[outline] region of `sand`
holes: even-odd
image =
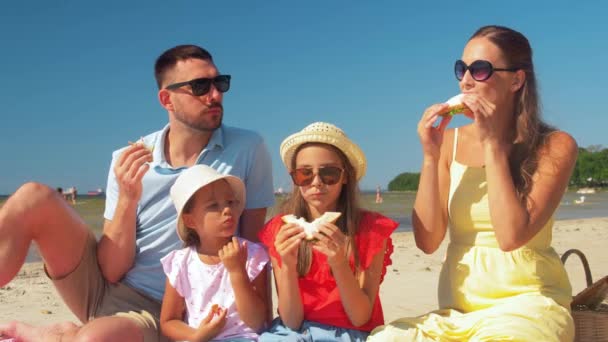
[[[437,299],[436,292],[439,273],[447,245],[445,241],[437,252],[428,256],[416,248],[412,232],[400,232],[393,235],[395,250],[393,257],[393,265],[389,266],[385,280],[381,287],[380,294],[384,309],[386,321],[390,321],[403,316],[416,316],[437,308]],[[52,285],[45,276],[40,262],[26,264],[12,282],[0,289],[0,324],[14,319],[37,325],[66,321],[78,322],[56,293]],[[557,221],[554,228],[554,247],[560,255],[570,248],[575,248],[584,252],[588,259],[594,280],[608,274],[608,218],[598,218]],[[569,258],[566,266],[575,294],[585,288],[585,276],[580,262],[574,255]]]

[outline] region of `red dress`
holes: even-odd
[[[299,287],[304,313],[304,320],[311,321],[343,328],[365,331],[371,331],[376,327],[384,324],[384,318],[379,293],[376,296],[370,320],[364,325],[357,327],[352,325],[343,307],[337,285],[331,273],[325,255],[313,249],[312,262],[310,270],[305,276],[298,278]],[[361,269],[366,270],[370,265],[374,256],[382,251],[382,241],[387,240],[385,253],[380,283],[386,274],[386,267],[392,263],[390,256],[394,250],[390,235],[397,228],[398,223],[378,213],[363,211],[358,232],[354,239],[358,249]],[[270,255],[281,264],[280,258],[274,246],[274,240],[280,228],[284,223],[281,219],[281,214],[271,219],[258,234],[261,242],[267,246]],[[354,270],[354,258],[351,257],[350,264]]]

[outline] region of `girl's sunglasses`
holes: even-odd
[[[520,69],[518,68],[494,68],[492,64],[488,61],[484,60],[477,60],[468,65],[460,59],[455,62],[454,69],[455,75],[458,81],[462,80],[468,69],[473,79],[477,81],[484,81],[490,78],[494,71],[501,71],[514,72]]]
[[[188,85],[192,88],[192,94],[195,96],[201,96],[206,94],[210,91],[211,83],[219,92],[223,93],[229,91],[230,85],[231,75],[219,75],[213,78],[201,78],[190,80],[191,81],[177,83],[166,86],[165,89],[176,89]]]
[[[333,166],[320,167],[315,175],[313,168],[299,168],[292,171],[290,173],[292,179],[294,184],[298,186],[307,186],[311,184],[316,175],[318,175],[323,183],[327,185],[333,185],[338,183],[341,179],[342,174],[344,170],[342,168]]]

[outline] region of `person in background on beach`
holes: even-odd
[[[423,150],[423,164],[413,212],[413,226],[417,246],[427,254],[436,251],[450,226],[450,240],[439,280],[439,310],[414,318],[402,318],[373,331],[368,341],[499,341],[573,341],[574,325],[570,314],[571,286],[558,254],[551,246],[553,216],[566,188],[577,158],[577,145],[572,137],[545,124],[540,118],[539,98],[529,42],[521,33],[505,27],[487,26],[476,31],[465,46],[461,60],[456,62],[455,71],[467,108],[465,114],[474,122],[463,127],[446,130],[451,117],[445,117],[435,126],[447,104],[434,104],[425,111],[418,125],[418,132]]]
[[[282,206],[281,214],[271,219],[259,234],[260,239],[268,248],[272,263],[277,288],[279,317],[274,320],[271,329],[260,336],[260,341],[363,341],[371,330],[384,322],[383,312],[379,298],[379,287],[390,264],[393,247],[390,235],[399,224],[377,213],[362,210],[359,205],[358,182],[366,173],[366,158],[360,148],[346,136],[342,130],[332,124],[317,122],[288,137],[282,143],[280,149],[281,158],[289,171],[294,184],[293,190]],[[306,235],[301,227],[292,223],[284,223],[282,217],[286,214],[293,214],[310,222],[327,212],[338,212],[342,214],[335,223],[322,223],[314,234],[315,242],[305,240]]]
[[[45,264],[45,270],[69,308],[85,325],[77,327],[36,328],[17,322],[0,325],[0,333],[26,340],[61,339],[67,341],[78,339],[125,341],[153,341],[164,340],[159,330],[160,303],[165,289],[165,278],[160,259],[181,245],[175,229],[177,215],[169,197],[169,189],[181,172],[196,164],[209,165],[224,174],[232,174],[244,180],[247,191],[246,205],[239,223],[239,232],[242,237],[256,242],[257,233],[264,223],[267,208],[274,203],[271,160],[263,139],[255,132],[223,125],[223,93],[230,89],[230,75],[221,75],[208,51],[193,45],[182,45],[167,50],[156,60],[155,69],[159,102],[168,111],[169,123],[161,130],[143,137],[139,142],[114,152],[108,179],[103,234],[98,243],[93,232],[69,205],[50,187],[36,183],[26,183],[0,209],[0,286],[4,286],[16,275],[24,261],[31,241],[37,243]]]
[[[75,205],[76,203],[77,195],[77,191],[76,187],[71,187],[70,190],[69,194],[72,205]]]
[[[376,193],[375,203],[379,204],[383,202],[383,199],[381,195],[381,187],[379,186],[377,186]]]
[[[166,336],[174,340],[186,341],[257,340],[257,334],[266,324],[268,286],[266,266],[269,259],[264,247],[245,239],[234,237],[239,217],[245,204],[245,186],[238,177],[223,175],[207,165],[196,165],[181,174],[171,189],[171,197],[178,213],[177,233],[186,247],[171,252],[161,260],[167,278],[161,313],[161,329]]]
[[[57,193],[61,195],[65,200],[66,198],[65,194],[64,196],[63,188],[61,187],[57,187],[56,189]]]

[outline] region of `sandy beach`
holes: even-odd
[[[440,249],[432,255],[427,255],[416,249],[412,232],[400,232],[393,235],[395,250],[393,257],[393,264],[388,268],[385,280],[381,287],[381,297],[387,322],[402,316],[414,316],[435,309],[437,305],[436,291],[439,273],[447,244],[445,241]],[[77,322],[76,318],[65,306],[44,274],[41,262],[27,263],[15,279],[6,286],[0,289],[0,324],[15,319],[34,324],[48,324],[67,320]],[[579,249],[587,256],[594,280],[608,274],[608,218],[580,219],[559,221],[555,222],[553,246],[560,255],[568,249],[573,248]],[[585,287],[585,279],[582,266],[575,256],[571,256],[566,265],[575,294]]]

